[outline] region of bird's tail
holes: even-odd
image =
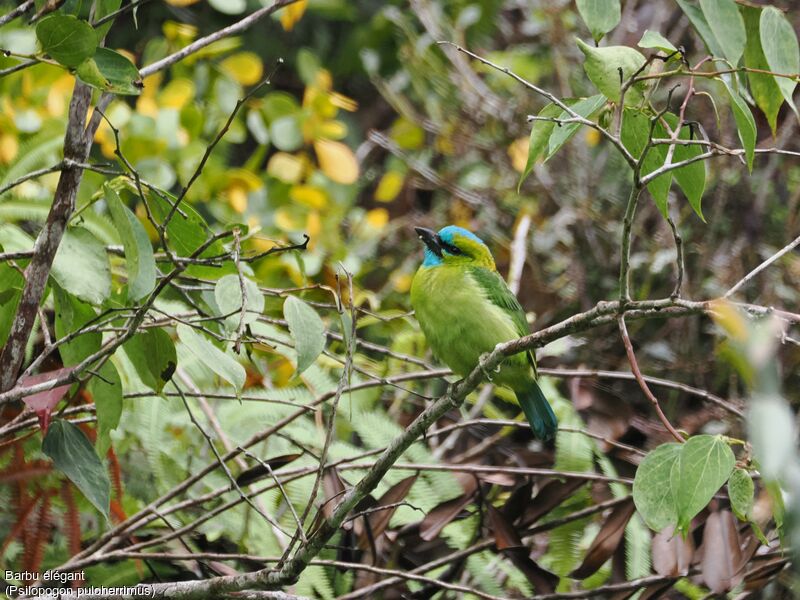
[[[558,424],[557,419],[549,403],[545,397],[537,383],[534,382],[523,390],[515,390],[518,401],[529,423],[536,438],[545,441],[552,439],[555,435]]]

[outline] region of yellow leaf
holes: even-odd
[[[302,228],[301,224],[292,216],[286,207],[281,207],[274,212],[274,224],[280,229],[284,231],[296,231]]]
[[[400,293],[405,293],[409,291],[411,286],[412,280],[412,275],[405,273],[393,273],[391,277],[391,281],[392,285],[395,290]]]
[[[367,212],[366,217],[367,223],[374,228],[381,229],[387,225],[389,221],[389,214],[387,210],[383,208],[376,208]]]
[[[165,107],[179,109],[183,108],[186,104],[194,98],[195,92],[195,87],[193,82],[186,78],[177,78],[169,82],[160,93],[159,98],[161,105]]]
[[[64,74],[53,82],[48,87],[48,93],[46,101],[47,112],[52,116],[63,116],[66,112],[67,105],[74,86],[74,76],[68,74]]]
[[[201,0],[166,0],[167,4],[178,7],[184,7],[192,5],[200,1]]]
[[[96,132],[94,140],[100,145],[102,154],[109,159],[115,157],[116,141],[112,131],[106,119],[101,119],[100,124]],[[115,127],[122,128],[130,121],[131,115],[131,109],[125,102],[114,102],[106,111],[107,119],[113,123]]]
[[[591,147],[597,146],[601,140],[601,135],[596,129],[587,128],[585,131],[585,138],[588,146]]]
[[[127,58],[135,65],[137,64],[137,59],[136,55],[132,52],[126,49],[119,48],[115,51]]]
[[[358,108],[358,104],[355,100],[341,94],[337,92],[330,92],[330,102],[335,106],[341,109],[350,112],[355,112]]]
[[[243,168],[236,168],[229,171],[227,175],[228,185],[239,185],[248,191],[253,191],[261,188],[264,184],[260,177],[248,170]]]
[[[434,144],[436,149],[443,154],[448,155],[454,155],[456,152],[456,147],[451,138],[446,136],[441,135],[436,137]]]
[[[736,307],[726,300],[718,300],[710,302],[711,314],[713,319],[718,325],[724,329],[728,336],[737,341],[742,342],[746,341],[748,336],[747,324],[742,314]]]
[[[263,73],[263,63],[257,54],[247,51],[243,51],[228,57],[220,63],[220,67],[239,83],[244,86],[254,85],[262,79]]]
[[[320,209],[325,208],[328,202],[327,197],[324,191],[317,187],[306,185],[295,185],[290,190],[289,195],[291,200],[308,206],[313,208]]]
[[[322,172],[335,182],[343,184],[352,184],[357,180],[359,173],[359,168],[355,156],[349,148],[344,143],[321,139],[314,142],[314,146]]]
[[[288,183],[295,183],[299,182],[303,174],[303,161],[299,158],[293,155],[283,152],[276,152],[270,159],[267,165],[267,174]]]
[[[307,0],[298,0],[298,1],[286,7],[281,14],[280,19],[282,25],[285,31],[289,31],[293,29],[294,25],[301,19],[307,7]]]
[[[529,138],[523,137],[515,140],[508,148],[508,154],[512,164],[512,167],[518,172],[523,172],[526,166],[529,147]]]
[[[420,148],[425,143],[425,133],[423,129],[411,121],[403,117],[399,117],[392,125],[390,129],[390,136],[402,149],[412,150]]]
[[[319,137],[334,140],[339,140],[345,138],[348,131],[346,125],[340,121],[331,120],[333,121],[324,121],[319,127]]]
[[[316,247],[316,243],[322,230],[322,224],[320,216],[317,211],[310,211],[307,217],[305,232],[310,238],[309,245],[308,244],[309,249],[313,249]]]
[[[166,21],[162,27],[162,30],[167,40],[180,42],[184,44],[187,44],[194,40],[198,32],[197,27],[186,23],[180,23],[173,21]]]
[[[0,134],[0,163],[7,164],[14,160],[19,150],[19,145],[16,136],[12,134],[2,133],[4,134]]]
[[[233,185],[226,189],[225,194],[229,203],[234,210],[235,211],[240,214],[244,213],[248,205],[248,201],[247,190],[241,185]]]
[[[400,173],[396,171],[389,171],[383,175],[375,191],[375,200],[382,202],[389,202],[395,199],[403,187],[405,177]]]

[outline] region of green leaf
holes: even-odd
[[[645,63],[646,59],[641,53],[634,49],[626,46],[611,46],[599,48],[593,47],[576,37],[576,43],[585,56],[584,69],[588,77],[601,93],[613,102],[618,103],[620,98],[622,84],[631,78]],[[625,97],[625,105],[637,105],[643,101],[643,95],[646,85],[643,81],[628,88]]]
[[[643,112],[630,108],[626,108],[623,115],[621,134],[621,141],[634,158],[639,159],[648,142],[650,133],[650,117]],[[668,196],[673,176],[670,171],[659,176],[648,184],[647,188],[664,218],[668,217]],[[639,173],[644,176],[664,165],[666,158],[668,145],[657,145],[650,148],[644,160]],[[653,135],[657,138],[666,138],[668,133],[660,122],[653,128]]]
[[[725,55],[721,45],[715,36],[700,8],[686,0],[676,0],[710,51],[712,55],[721,57]]]
[[[548,142],[548,153],[545,160],[549,160],[577,131],[580,127],[580,123],[563,124],[554,128]],[[570,107],[572,111],[582,117],[587,118],[604,106],[607,100],[601,93],[594,96],[580,100]],[[572,118],[570,114],[563,110],[557,119],[567,119]]]
[[[777,124],[777,116],[783,101],[782,93],[773,76],[750,71],[747,75],[752,95],[757,105],[765,115],[773,133],[775,136]],[[748,68],[769,71],[769,66],[762,50],[759,31],[761,10],[743,5],[742,9],[747,33],[747,43],[745,49],[745,64]]]
[[[764,55],[771,71],[776,73],[794,75],[795,79],[784,77],[775,77],[774,79],[784,98],[793,111],[798,115],[798,111],[793,100],[793,93],[797,84],[796,79],[800,69],[800,48],[794,28],[781,11],[774,7],[769,6],[762,10],[760,20],[760,40]]]
[[[723,52],[723,56],[730,62],[733,67],[737,66],[743,54],[746,42],[746,32],[742,17],[734,0],[700,0],[701,8],[709,27]]]
[[[98,510],[108,519],[108,513],[110,501],[110,483],[107,472],[91,444],[84,434],[78,427],[67,421],[58,419],[54,421],[50,426],[42,445],[43,452],[54,461],[55,467],[66,475]]]
[[[288,115],[277,118],[270,124],[269,131],[270,137],[275,147],[282,151],[291,152],[297,150],[303,146],[303,136],[299,118],[295,115]]]
[[[175,211],[166,228],[168,242],[173,250],[181,257],[190,257],[213,233],[203,218],[188,202],[184,201],[179,204],[180,211]],[[229,261],[222,267],[211,267],[199,265],[190,265],[185,272],[188,276],[216,279],[229,272],[235,272],[235,266]],[[169,193],[161,192],[164,197],[158,194],[152,194],[150,203],[155,219],[161,223],[165,221],[170,211],[170,203],[176,202],[177,198]],[[221,241],[217,240],[201,253],[200,258],[225,255],[227,253]]]
[[[143,383],[155,391],[160,393],[166,383],[172,378],[177,366],[177,356],[175,346],[170,336],[165,330],[158,328],[151,328],[136,334],[122,346]]]
[[[61,15],[56,14],[45,17],[36,25],[36,34],[43,51],[59,63],[65,66],[75,68],[94,54],[98,43],[97,36],[94,30],[88,23],[73,16]]]
[[[754,494],[755,490],[753,480],[747,471],[740,468],[735,468],[728,482],[728,493],[732,509],[734,513],[740,520],[745,521],[749,520],[750,514],[754,504]]]
[[[677,527],[686,534],[692,519],[710,502],[714,495],[729,478],[735,465],[735,457],[729,445],[722,436],[698,435],[692,437],[682,446],[678,463],[673,466],[671,474],[671,488],[677,511]]]
[[[60,286],[73,295],[93,305],[102,305],[111,293],[111,273],[105,248],[92,233],[81,227],[73,227],[66,230],[52,265],[51,275]]]
[[[548,141],[556,124],[552,121],[540,120],[535,120],[532,125],[529,141],[528,158],[524,169],[520,177],[517,188],[518,194],[522,184],[527,178],[534,167],[538,158],[544,154],[548,146]],[[545,118],[556,118],[563,110],[554,103],[549,103],[539,112],[537,116]]]
[[[200,362],[233,386],[240,395],[246,379],[246,373],[244,367],[228,354],[218,348],[204,336],[187,325],[181,323],[177,327],[177,334],[186,347]]]
[[[687,197],[690,204],[698,216],[705,221],[702,211],[701,200],[705,188],[706,174],[706,166],[705,161],[696,161],[673,171],[674,179]],[[674,164],[696,157],[704,152],[704,148],[699,145],[677,145],[674,152],[672,162]],[[693,139],[691,126],[684,125],[681,129],[678,139]],[[673,131],[678,125],[678,116],[668,112],[664,117]]]
[[[55,331],[57,339],[60,340],[83,327],[97,317],[95,311],[87,304],[65,291],[59,285],[54,285],[53,290],[55,321]],[[64,366],[74,366],[101,349],[102,333],[95,331],[79,335],[69,342],[60,344],[59,351]]]
[[[595,41],[599,41],[605,34],[613,29],[620,21],[621,15],[620,0],[576,0],[577,7],[580,14],[592,34]]]
[[[321,319],[315,310],[305,302],[294,296],[289,296],[285,301],[283,309],[284,317],[288,323],[291,335],[294,341],[297,355],[297,369],[295,373],[299,374],[309,367],[324,349],[326,341],[324,325]]]
[[[0,263],[0,348],[4,345],[7,339],[13,324],[24,284],[24,279],[21,273],[6,263]]]
[[[96,22],[118,10],[121,5],[121,0],[96,0],[94,12],[94,22]],[[114,19],[113,19],[95,28],[96,34],[99,41],[103,38],[114,23]]]
[[[217,306],[221,315],[228,315],[225,320],[225,327],[231,331],[235,331],[239,326],[242,303],[241,281],[239,275],[232,274],[221,277],[215,287],[214,293]],[[243,278],[246,294],[246,312],[244,318],[246,324],[253,323],[264,310],[264,297],[256,284],[248,278]]]
[[[646,30],[638,44],[639,47],[644,48],[654,48],[662,51],[668,55],[678,51],[673,44],[658,32]]]
[[[676,523],[678,519],[675,501],[671,487],[671,474],[673,469],[679,462],[682,444],[676,443],[667,443],[657,447],[647,455],[637,469],[633,485],[633,494],[634,502],[638,511],[649,527],[656,531],[660,531],[665,528]]]
[[[121,381],[117,370],[111,361],[106,361],[97,371],[97,375],[92,375],[87,387],[95,403],[97,420],[97,451],[100,456],[105,455],[110,446],[110,431],[116,429],[120,421],[122,410],[123,397]]]
[[[156,282],[156,265],[151,243],[143,226],[137,217],[122,202],[118,194],[109,185],[103,185],[104,195],[113,221],[118,231],[123,244],[128,273],[128,299],[136,301],[146,296],[154,289]]]
[[[76,68],[76,73],[82,81],[98,89],[119,95],[137,95],[141,93],[142,85],[138,70],[134,64],[125,56],[115,51],[102,47],[97,49],[93,57],[87,59]]]
[[[726,89],[731,100],[731,107],[737,127],[738,135],[745,153],[748,170],[752,173],[757,133],[756,123],[748,105],[738,92],[729,85],[727,81],[723,80]]]

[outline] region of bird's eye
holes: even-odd
[[[455,255],[459,255],[463,254],[462,250],[457,247],[457,246],[450,244],[445,244],[444,246],[443,244],[444,249],[450,254]]]

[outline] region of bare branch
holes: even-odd
[[[623,220],[623,226],[621,248],[619,284],[619,298],[620,306],[631,300],[630,291],[630,250],[632,230],[632,226],[642,189],[640,184],[634,183],[631,188]]]
[[[276,11],[297,1],[298,0],[276,0],[272,5],[257,10],[233,24],[197,40],[178,51],[139,70],[140,77],[143,78],[163,70],[219,40],[245,31],[253,25]]]
[[[0,27],[8,23],[27,12],[34,4],[34,0],[25,0],[24,2],[4,15],[0,17]]]
[[[785,255],[793,250],[800,245],[800,235],[783,248],[765,260],[759,265],[751,271],[735,284],[724,294],[723,298],[728,298],[757,275],[765,269]]]
[[[632,371],[636,379],[645,395],[652,404],[659,418],[664,426],[677,441],[682,443],[686,440],[672,425],[662,410],[658,400],[649,388],[640,371],[626,326],[624,314],[620,314],[618,318],[618,322],[621,335]]]
[[[75,208],[75,200],[83,171],[79,167],[71,166],[62,170],[47,221],[36,239],[33,256],[25,272],[25,284],[8,339],[0,355],[0,393],[13,388],[24,359],[25,350],[45,288],[52,264],[69,220]],[[64,157],[81,163],[88,157],[89,145],[84,135],[84,127],[92,90],[83,83],[76,81],[70,105],[68,122],[64,145]]]

